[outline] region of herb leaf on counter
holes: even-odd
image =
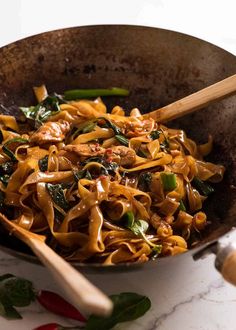
[[[31,302],[35,300],[35,294],[32,283],[29,281],[19,277],[16,277],[10,274],[0,276],[0,315],[6,318],[11,319],[18,319],[22,318],[21,316],[14,307],[24,307],[30,305]]]
[[[99,317],[94,315],[90,316],[84,330],[108,330],[113,328],[117,324],[122,322],[131,321],[136,319],[142,316],[149,310],[151,306],[151,302],[149,298],[135,293],[129,292],[126,292],[110,296],[111,300],[113,301],[114,307],[112,315],[106,318]]]

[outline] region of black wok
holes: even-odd
[[[35,102],[31,87],[45,83],[49,91],[56,91],[61,94],[65,89],[82,88],[98,88],[117,86],[128,88],[132,93],[128,98],[110,98],[105,101],[110,106],[117,104],[121,105],[128,111],[134,107],[138,107],[144,112],[163,106],[236,73],[236,57],[224,50],[209,43],[180,33],[154,28],[130,26],[107,25],[72,28],[48,32],[18,41],[0,49],[0,96],[1,112],[18,116],[17,105],[29,105]],[[230,243],[235,233],[232,229],[236,222],[236,124],[234,120],[236,112],[236,97],[233,96],[201,111],[172,122],[170,126],[183,128],[189,136],[199,142],[206,141],[208,134],[213,134],[215,144],[210,160],[225,165],[227,170],[224,181],[218,185],[217,191],[205,204],[206,210],[210,224],[204,234],[202,241],[197,247],[182,255],[174,258],[184,258],[191,253],[197,258],[207,251],[212,251],[218,254],[216,265],[220,269],[224,268],[226,260],[232,265],[233,247]],[[24,244],[8,234],[4,229],[0,227],[0,249],[31,262],[40,262],[31,253]],[[85,270],[95,271],[108,270],[130,270],[139,268],[154,267],[171,262],[173,257],[168,257],[160,260],[140,265],[129,264],[107,267],[99,265],[83,265],[76,263],[74,265]]]

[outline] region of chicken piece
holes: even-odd
[[[115,162],[120,165],[123,165],[130,166],[134,163],[136,158],[136,154],[134,150],[124,146],[115,146],[111,148],[106,149],[102,147],[98,144],[80,144],[76,145],[68,145],[64,147],[65,152],[70,152],[75,154],[81,157],[102,156],[104,156],[109,160]]]
[[[65,137],[66,133],[68,133],[70,129],[70,125],[67,121],[63,120],[59,120],[58,122],[47,122],[44,124],[34,133],[32,135],[30,138],[30,142],[35,143],[41,145],[54,142],[54,143],[63,141]]]
[[[123,146],[115,146],[111,148],[112,152],[112,154],[111,156],[113,161],[119,164],[120,165],[129,166],[133,165],[136,159],[136,154],[134,150],[130,148]]]
[[[103,148],[97,144],[80,144],[76,145],[68,145],[64,147],[64,149],[65,151],[74,153],[78,155],[78,156],[87,157],[104,155],[106,150],[107,149]]]

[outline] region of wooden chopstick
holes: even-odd
[[[219,100],[227,97],[236,93],[236,74],[231,76],[190,95],[181,99],[161,108],[145,114],[144,113],[143,118],[153,118],[155,121],[163,123],[173,120],[196,111],[202,108]]]
[[[87,280],[84,276],[65,260],[61,257],[45,243],[45,236],[36,234],[28,231],[24,229],[12,221],[9,221],[4,215],[0,213],[0,221],[7,229],[30,247],[35,254],[48,269],[52,274],[57,282],[64,291],[66,295],[72,304],[81,311],[87,314],[94,314],[104,316],[108,316],[112,311],[113,305],[111,300],[95,286]]]

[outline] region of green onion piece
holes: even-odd
[[[184,203],[181,199],[180,201],[179,204],[179,210],[182,211],[186,212],[186,208]]]
[[[127,146],[129,145],[129,140],[125,137],[122,135],[115,135],[115,137],[122,145]]]
[[[71,100],[87,98],[95,98],[101,96],[127,96],[129,95],[129,91],[126,89],[114,87],[113,88],[107,89],[81,89],[69,90],[64,92],[64,98],[67,100]]]
[[[199,192],[205,196],[208,196],[214,192],[214,188],[209,184],[207,182],[203,182],[203,181],[196,177],[194,177],[194,179],[192,181],[193,184]]]
[[[170,191],[174,190],[177,187],[176,176],[174,173],[163,172],[160,174],[163,187],[165,191]]]

